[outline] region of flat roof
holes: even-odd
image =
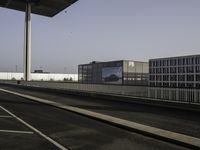
[[[149,59],[149,61],[158,60],[171,59],[185,58],[194,57],[200,57],[200,54],[195,54],[197,55],[189,55],[177,56],[167,57],[155,58]]]
[[[31,13],[44,16],[51,17],[55,16],[57,14],[77,1],[79,0],[0,0],[0,7],[2,7],[16,10],[25,12],[26,8],[26,4],[27,2],[31,2],[32,4],[32,9]]]
[[[95,64],[99,64],[112,63],[123,62],[127,61],[128,62],[143,63],[149,63],[145,61],[141,61],[129,60],[114,60],[112,61],[102,61],[104,62],[98,61],[93,61],[89,63],[85,64],[80,64],[77,66],[90,65]]]

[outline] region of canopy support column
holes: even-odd
[[[25,23],[24,40],[24,80],[26,81],[30,81],[31,67],[31,3],[27,2],[26,5],[25,19]]]

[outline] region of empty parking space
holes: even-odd
[[[30,130],[26,128],[28,127],[26,127],[22,124],[17,121],[16,119],[12,118],[0,118],[0,130],[15,130],[20,131],[18,130],[23,131],[28,131]]]
[[[5,111],[1,108],[3,106],[0,106],[0,134],[3,133],[14,133],[12,134],[16,133],[18,134],[20,133],[27,134],[25,133],[29,134],[34,132],[30,132],[30,130],[18,121]]]
[[[28,126],[23,123],[22,120],[20,122],[20,118],[18,118],[8,110],[0,105],[0,149],[38,149],[38,147],[44,149],[60,149],[53,144],[54,143],[48,142],[48,140],[46,138],[39,136],[40,135]]]
[[[56,150],[56,147],[53,145],[49,143],[44,139],[39,138],[38,135],[34,134],[26,134],[16,133],[4,132],[0,132],[0,149],[4,150],[5,148],[6,150],[9,149],[21,150],[24,149],[35,150],[40,148],[43,149],[49,150],[50,149],[54,149]]]
[[[0,109],[0,118],[4,118],[6,116],[10,116],[10,117],[12,116],[8,115],[9,114],[4,111],[5,110]]]

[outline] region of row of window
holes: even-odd
[[[200,75],[150,75],[149,78],[150,81],[196,81],[200,81]],[[196,80],[195,79],[196,76]]]
[[[200,66],[194,66],[196,67],[192,66],[189,66],[185,67],[177,67],[163,68],[150,68],[149,70],[150,74],[154,74],[167,73],[192,73],[197,72],[195,73],[200,73]]]
[[[171,58],[167,59],[155,60],[150,60],[149,63],[150,67],[155,66],[153,67],[160,66],[169,66],[184,65],[189,65],[200,64],[200,56],[195,57],[181,58]]]
[[[187,84],[183,83],[177,83],[179,84],[175,83],[170,83],[166,82],[162,83],[161,82],[155,83],[151,82],[153,83],[150,83],[150,87],[163,87],[178,88],[200,88],[200,83],[185,83]]]

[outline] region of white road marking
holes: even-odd
[[[0,115],[0,118],[14,118],[12,116],[2,115]]]
[[[33,131],[38,134],[44,138],[57,147],[62,150],[69,150],[63,146],[46,135],[44,134],[40,131],[34,127],[24,121],[15,115],[5,108],[1,106],[0,107],[0,108],[7,112],[9,114],[23,124],[29,128]]]
[[[24,131],[10,130],[0,130],[0,132],[9,133],[13,133],[26,134],[34,134],[34,132],[28,131]]]

